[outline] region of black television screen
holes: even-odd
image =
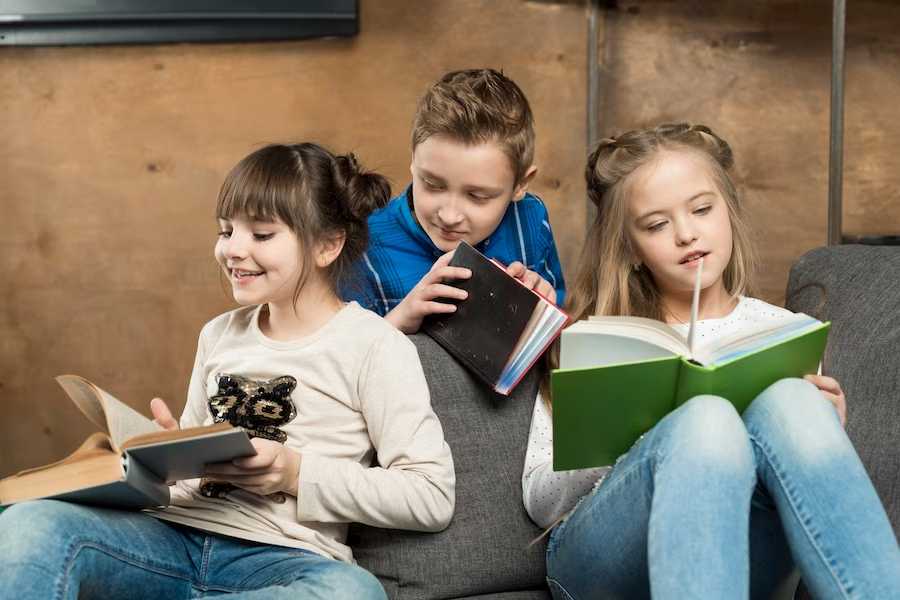
[[[318,37],[351,36],[358,32],[358,13],[357,0],[0,0],[0,45],[140,44],[145,43],[248,41],[253,40],[285,40]]]

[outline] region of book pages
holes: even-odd
[[[104,432],[109,433],[109,429],[103,404],[90,383],[80,377],[68,375],[64,375],[56,377],[57,382],[61,385],[71,399],[81,411],[92,422],[103,430]]]
[[[56,379],[76,404],[89,419],[108,433],[112,441],[114,448],[118,451],[122,443],[137,435],[159,431],[161,428],[146,417],[104,391],[98,387],[77,376],[61,376]]]

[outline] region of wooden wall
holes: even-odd
[[[361,33],[354,39],[265,44],[175,45],[120,47],[4,48],[0,51],[0,220],[5,242],[0,253],[0,383],[0,476],[63,457],[93,430],[52,379],[61,372],[82,374],[148,415],[148,399],[160,394],[180,411],[201,325],[234,305],[219,280],[212,254],[216,229],[212,212],[219,184],[236,161],[265,142],[310,139],[340,151],[353,150],[362,162],[389,175],[399,190],[409,181],[408,126],[416,100],[428,84],[448,70],[486,65],[504,69],[528,94],[536,115],[538,177],[533,188],[547,201],[566,273],[571,277],[586,228],[582,175],[586,141],[587,1],[361,0]],[[826,243],[831,9],[829,0],[702,1],[698,0],[606,0],[602,24],[601,93],[596,109],[602,136],[671,118],[708,123],[736,149],[738,178],[759,229],[766,263],[762,291],[765,298],[780,302],[790,264],[807,249]],[[894,108],[900,87],[900,7],[889,0],[848,2],[847,111],[844,232],[900,233],[897,156],[900,120]]]
[[[601,94],[598,109],[600,135],[606,136],[665,120],[683,120],[707,124],[731,144],[736,156],[736,176],[757,227],[765,263],[760,284],[760,295],[771,302],[781,303],[790,266],[804,251],[827,243],[832,6],[830,0],[724,0],[716,3],[697,0],[625,0],[607,2],[603,30]],[[900,234],[900,170],[896,167],[900,146],[900,118],[896,109],[900,86],[900,5],[890,0],[854,0],[847,3],[845,149],[843,232],[850,234]]]
[[[409,124],[416,101],[428,84],[450,70],[484,66],[504,69],[527,93],[537,117],[539,174],[533,188],[548,201],[566,264],[573,263],[585,231],[581,175],[585,144],[587,29],[584,6],[534,2],[362,0],[360,34],[352,39],[263,44],[31,48],[0,49],[0,221],[5,241],[0,263],[7,280],[0,287],[0,403],[7,418],[0,420],[0,476],[66,456],[93,430],[52,379],[60,373],[80,373],[149,416],[148,400],[159,394],[181,411],[201,325],[234,305],[221,286],[212,253],[215,238],[214,202],[225,173],[242,157],[266,142],[310,139],[341,151],[353,150],[361,162],[390,176],[399,191],[409,183]]]

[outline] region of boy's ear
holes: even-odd
[[[324,268],[330,266],[339,255],[342,250],[346,240],[346,231],[342,230],[331,237],[327,238],[320,243],[315,259],[317,267]]]
[[[514,189],[512,201],[518,201],[523,199],[527,191],[529,185],[537,173],[537,168],[535,165],[531,165],[523,175]]]

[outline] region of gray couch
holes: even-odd
[[[851,245],[813,249],[796,261],[791,269],[785,305],[790,309],[833,322],[824,363],[826,372],[840,382],[847,401],[847,432],[870,476],[886,510],[896,535],[900,538],[900,247]],[[797,596],[798,600],[809,598],[804,589]]]
[[[359,563],[379,576],[392,600],[426,600],[460,598],[484,600],[546,600],[551,597],[544,583],[544,554],[547,540],[528,546],[542,532],[529,519],[522,506],[520,481],[537,382],[534,372],[520,383],[509,398],[494,394],[425,335],[413,335],[432,391],[432,400],[454,454],[457,477],[457,509],[449,528],[435,535],[352,526],[350,540]],[[896,532],[900,531],[900,400],[900,248],[846,247],[815,249],[797,261],[791,272],[787,306],[834,322],[826,362],[827,370],[841,382],[848,401],[848,432],[864,462],[887,509]],[[809,597],[801,590],[798,598]]]
[[[457,480],[456,511],[449,527],[437,534],[378,529],[355,524],[351,529],[349,542],[360,565],[375,573],[383,584],[391,600],[425,600],[459,598],[477,598],[481,600],[547,600],[551,598],[545,584],[544,556],[546,540],[530,545],[542,532],[528,517],[522,504],[521,479],[531,415],[537,388],[537,379],[534,371],[521,381],[508,398],[494,393],[425,334],[416,334],[410,337],[417,347],[432,395],[432,403],[453,453]]]

